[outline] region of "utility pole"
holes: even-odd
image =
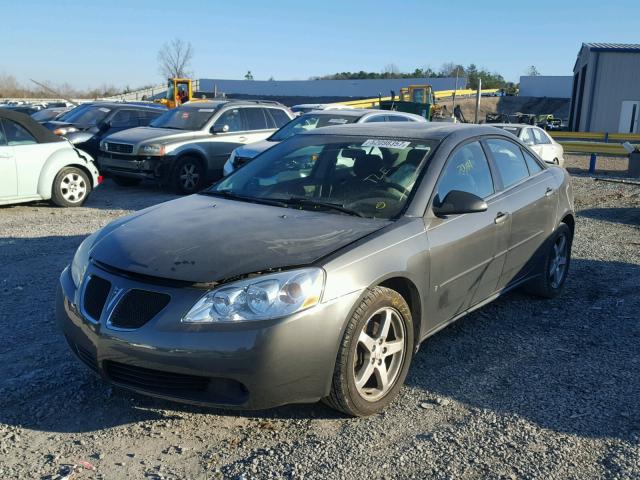
[[[76,106],[79,104],[77,103],[71,99],[67,98],[66,98],[59,93],[47,86],[39,82],[32,79],[30,79],[32,82],[39,86],[47,91],[51,92],[59,98],[61,98]]]
[[[452,100],[452,117],[456,118],[455,117],[453,113],[455,111],[456,97],[458,85],[458,77],[459,73],[457,67],[456,69],[456,76],[455,87]]]
[[[481,96],[482,82],[480,78],[478,78],[478,85],[476,95],[475,119],[474,123],[478,124],[479,122],[480,105],[481,101]]]

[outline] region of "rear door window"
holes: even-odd
[[[128,109],[123,109],[116,112],[110,121],[111,127],[116,128],[131,127],[138,126],[138,114],[136,111]]]
[[[253,131],[254,130],[264,130],[268,128],[266,119],[262,108],[243,108],[242,111],[245,117],[245,122],[247,130]]]
[[[532,175],[541,171],[543,169],[542,168],[539,163],[535,160],[531,154],[530,154],[525,150],[523,150],[523,154],[530,174]]]
[[[504,188],[507,188],[517,183],[530,175],[522,152],[519,146],[507,140],[493,138],[486,140],[494,160],[497,169],[502,179]]]
[[[413,121],[408,118],[403,116],[397,115],[387,115],[387,121],[392,122],[404,122]]]
[[[281,127],[290,121],[290,119],[286,113],[283,110],[275,108],[268,108],[266,110],[269,116],[272,118],[275,125],[270,128],[279,128]]]
[[[365,120],[365,123],[382,122],[387,122],[386,115],[376,115],[371,117],[370,117]]]

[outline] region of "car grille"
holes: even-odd
[[[108,281],[96,276],[90,276],[88,280],[85,289],[83,301],[83,309],[93,320],[98,321],[100,318],[111,288],[111,283]]]
[[[127,292],[119,302],[112,313],[109,321],[112,326],[120,328],[133,329],[141,327],[158,314],[169,302],[170,296],[166,294],[136,289],[134,289]]]
[[[112,381],[132,387],[154,392],[178,395],[190,392],[202,392],[208,389],[210,379],[205,377],[167,372],[129,365],[118,362],[110,361],[105,361],[103,365],[107,374]]]
[[[236,169],[244,165],[252,160],[252,158],[246,157],[235,157],[234,162],[233,160],[233,165]]]
[[[106,149],[108,152],[129,154],[133,153],[133,145],[129,144],[106,142]]]

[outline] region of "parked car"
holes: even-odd
[[[316,110],[323,110],[332,109],[337,110],[352,109],[355,107],[339,104],[299,104],[291,107],[291,111],[298,115],[310,112]]]
[[[490,124],[494,127],[500,128],[514,135],[520,139],[536,153],[541,158],[546,162],[564,167],[564,151],[562,146],[551,137],[542,128],[523,124]]]
[[[44,125],[55,133],[64,136],[72,143],[95,158],[98,156],[100,141],[104,138],[114,133],[136,127],[149,125],[149,123],[167,111],[166,107],[150,103],[145,104],[125,102],[97,102],[78,106],[61,118],[44,123]]]
[[[246,409],[324,400],[333,407],[354,416],[379,412],[397,396],[419,344],[446,325],[516,287],[524,286],[537,295],[553,298],[561,293],[568,271],[574,226],[573,201],[569,175],[564,169],[547,165],[516,138],[500,129],[479,125],[382,123],[328,127],[290,137],[204,192],[145,209],[117,220],[87,238],[78,249],[71,265],[62,272],[57,297],[56,318],[75,355],[110,382],[134,391],[180,401]]]
[[[219,100],[190,102],[176,109],[172,109],[151,123],[149,127],[132,129],[109,136],[101,144],[98,160],[101,170],[110,174],[121,185],[134,185],[145,179],[158,180],[180,194],[194,193],[204,187],[208,183],[221,177],[224,163],[237,146],[262,140],[270,136],[275,130],[291,120],[293,115],[288,108],[276,102],[240,100]]]
[[[27,115],[15,112],[4,107],[0,112],[0,204],[9,204],[41,200],[50,200],[57,205],[62,207],[82,205],[91,193],[101,182],[101,178],[91,156],[75,148],[67,141],[53,134]]]
[[[30,105],[18,105],[20,106],[16,106],[6,107],[6,108],[15,112],[28,115],[31,115],[41,110],[40,108]]]
[[[426,122],[424,117],[410,113],[396,112],[387,112],[379,110],[368,109],[335,110],[329,109],[304,114],[289,122],[268,138],[262,141],[241,146],[233,150],[223,167],[223,176],[228,175],[236,169],[250,161],[263,151],[296,134],[322,127],[354,123],[409,121],[414,122]]]
[[[51,107],[44,109],[40,110],[31,114],[31,117],[36,121],[42,124],[51,121],[55,120],[65,113],[70,110],[68,107]]]

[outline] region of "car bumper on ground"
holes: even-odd
[[[153,396],[190,403],[231,408],[262,409],[289,403],[305,403],[317,401],[328,394],[343,326],[361,292],[355,292],[330,302],[282,319],[234,324],[192,325],[180,323],[180,319],[204,292],[191,287],[168,286],[162,282],[151,284],[124,277],[90,265],[81,288],[76,290],[68,268],[62,272],[56,300],[56,319],[72,350],[83,362],[106,380],[125,388]],[[125,329],[112,326],[113,313],[124,292],[133,290],[153,291],[168,295],[171,299],[162,311],[139,328]],[[97,276],[110,284],[104,296],[104,309],[97,320],[92,320],[86,309],[88,279]]]

